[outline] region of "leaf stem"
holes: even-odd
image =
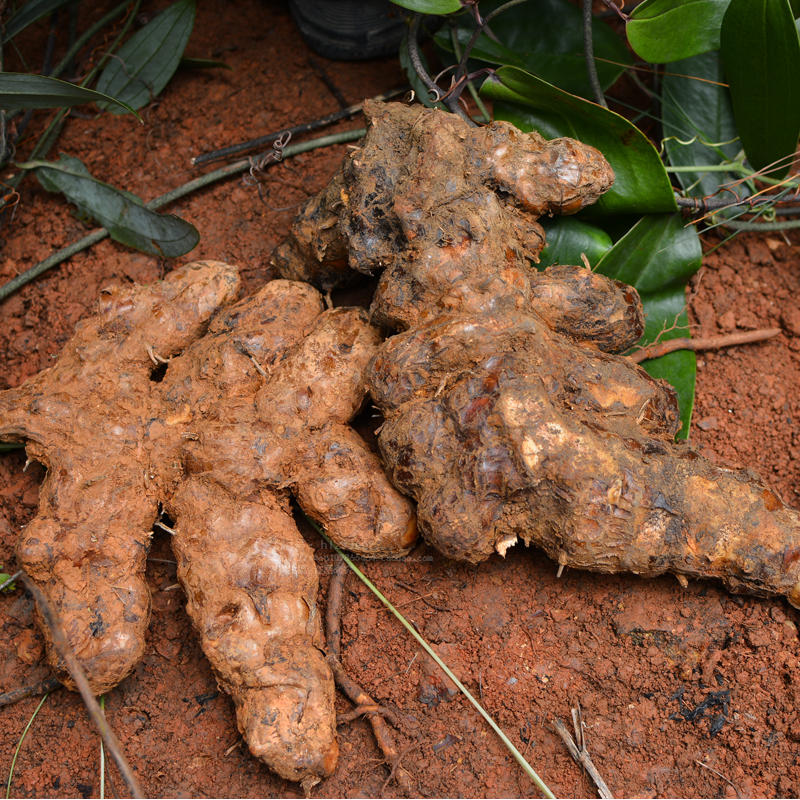
[[[64,57],[53,70],[50,77],[57,78],[64,72],[78,53],[89,40],[99,31],[111,22],[123,12],[130,3],[130,0],[125,0],[107,14],[100,20],[89,28],[79,37],[68,51]]]
[[[593,15],[592,10],[593,4],[593,0],[583,0],[583,20],[584,50],[587,72],[596,103],[604,108],[608,108],[599,79],[594,58],[593,47],[593,35],[592,31]]]
[[[411,634],[479,712],[498,735],[526,773],[533,781],[546,798],[556,800],[553,794],[523,756],[489,715],[425,640],[377,588],[337,545],[331,541],[318,524],[313,520],[306,516],[309,522],[340,556],[349,567],[389,610]]]
[[[479,95],[471,80],[467,86],[472,98],[482,115],[484,122],[488,123],[491,117],[485,105]],[[462,53],[457,33],[457,26],[451,24],[450,29],[450,36],[456,58],[461,59]]]
[[[0,301],[43,273],[108,236],[108,229],[100,228],[78,241],[53,254],[41,262],[0,287]],[[156,210],[194,191],[229,177],[243,172],[250,168],[252,161],[247,159],[231,164],[199,177],[145,204],[146,209]],[[366,129],[362,128],[357,130],[333,134],[288,146],[283,151],[284,158],[312,150],[358,139],[366,135]],[[256,156],[253,161],[258,161],[262,157]]]

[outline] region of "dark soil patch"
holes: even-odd
[[[730,596],[714,583],[693,583],[685,590],[671,577],[651,581],[568,572],[557,580],[555,565],[538,552],[515,549],[476,568],[447,561],[421,546],[406,561],[364,563],[366,574],[419,626],[558,796],[595,796],[594,787],[569,757],[550,724],[580,703],[595,764],[616,796],[714,797],[741,796],[787,797],[800,794],[800,706],[797,700],[800,616],[784,602]],[[69,120],[58,148],[82,158],[96,176],[150,199],[188,180],[190,156],[334,112],[338,104],[308,61],[308,53],[282,3],[201,3],[188,56],[222,58],[236,70],[180,71],[141,125],[129,116]],[[780,326],[784,333],[770,342],[700,356],[693,443],[716,461],[753,467],[770,480],[787,503],[797,506],[800,492],[800,232],[742,237],[710,255],[692,289],[693,333],[707,336],[735,329]],[[276,778],[240,745],[230,700],[220,693],[185,614],[167,535],[156,534],[149,569],[154,608],[146,656],[135,672],[107,697],[108,717],[149,796],[298,797],[300,788]],[[177,203],[170,210],[197,224],[203,239],[191,257],[169,262],[135,253],[107,240],[45,275],[0,305],[1,388],[15,385],[51,364],[78,320],[89,313],[101,286],[114,282],[151,282],[179,264],[206,257],[240,264],[248,291],[270,278],[269,255],[285,236],[293,211],[273,211],[260,203],[255,191],[232,180]],[[422,796],[539,796],[486,724],[460,696],[454,696],[404,630],[355,579],[347,583],[343,645],[345,666],[373,697],[399,711],[398,750],[417,744],[403,759]],[[78,697],[62,690],[47,699],[21,750],[11,794],[26,797],[87,797],[99,794],[99,740]],[[61,200],[29,179],[0,255],[0,279],[7,280],[86,232]],[[0,691],[30,684],[48,676],[30,601],[18,590],[0,601]],[[315,796],[378,797],[388,774],[365,721],[340,728],[341,756],[336,774],[313,790]],[[42,469],[17,452],[0,454],[0,563],[12,570],[17,532],[35,514]],[[340,146],[300,156],[270,170],[266,188],[271,206],[292,206],[323,187],[346,150]],[[405,83],[396,60],[338,64],[315,56],[350,104]],[[4,709],[0,743],[0,774],[6,779],[14,748],[38,698]],[[322,576],[324,601],[332,555],[309,530]],[[125,789],[113,767],[110,773],[118,795]],[[145,3],[151,15],[167,3]],[[337,128],[360,127],[358,119]]]

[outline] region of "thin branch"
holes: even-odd
[[[764,195],[757,197],[751,197],[738,200],[733,200],[725,198],[702,198],[680,197],[675,198],[677,205],[681,208],[686,208],[699,213],[707,214],[712,211],[743,206],[754,207],[777,202],[792,202],[784,199],[786,192],[779,195]],[[776,213],[800,213],[800,209],[776,209]]]
[[[350,722],[363,715],[367,715],[376,714],[384,717],[397,727],[397,720],[396,716],[390,709],[377,705],[370,705],[368,706],[359,706],[349,712],[337,715],[337,726]]]
[[[782,222],[743,222],[736,220],[723,220],[720,225],[729,227],[737,231],[762,232],[774,232],[800,228],[800,220],[794,220]]]
[[[336,557],[329,586],[328,601],[326,612],[326,632],[329,653],[327,659],[332,671],[337,685],[359,709],[378,705],[345,671],[341,662],[341,620],[344,583],[349,570],[342,557]],[[366,712],[378,744],[388,763],[396,766],[400,757],[394,742],[394,738],[384,718],[374,712]],[[415,796],[411,775],[401,766],[394,771],[398,785],[409,796]]]
[[[0,287],[0,301],[46,271],[108,236],[109,232],[104,228],[100,228],[78,241],[59,251]],[[206,186],[250,169],[252,162],[248,159],[227,166],[201,176],[145,204],[146,209],[156,210],[188,194]],[[366,133],[366,129],[362,129],[334,134],[289,146],[283,152],[284,158],[315,149],[362,138]]]
[[[779,335],[782,331],[777,328],[745,332],[716,337],[700,338],[676,338],[641,348],[628,355],[629,359],[638,364],[646,360],[659,357],[678,350],[690,350],[695,351],[710,350],[762,341]]]
[[[115,762],[128,787],[133,798],[143,798],[144,794],[123,753],[120,743],[108,725],[106,718],[92,692],[83,670],[72,650],[61,622],[48,600],[39,588],[23,571],[20,578],[35,600],[42,616],[49,629],[56,650],[65,663],[71,677],[78,689],[92,719],[97,726],[106,748]]]
[[[587,71],[596,103],[604,108],[608,108],[602,89],[597,72],[593,49],[593,34],[592,30],[593,16],[592,12],[593,0],[583,0],[583,19],[584,51]]]
[[[432,94],[432,99],[436,102],[440,101],[453,113],[460,117],[472,127],[477,127],[474,122],[459,105],[458,98],[452,95],[446,98],[428,73],[423,64],[420,56],[418,40],[420,23],[422,19],[422,14],[415,13],[407,39],[408,55],[414,70]]]
[[[585,769],[595,783],[601,798],[613,799],[613,795],[590,758],[583,735],[582,723],[576,715],[576,710],[572,710],[578,743],[575,742],[563,722],[557,717],[554,721],[554,727],[566,746],[573,759]]]
[[[198,166],[234,155],[269,144],[281,138],[287,131],[293,136],[321,128],[361,112],[363,108],[363,102],[331,114],[317,120],[301,124],[248,141],[194,157],[190,161],[191,165]],[[378,101],[386,101],[405,93],[411,87],[407,86],[386,92],[372,99]]]
[[[51,678],[32,685],[19,688],[0,695],[0,707],[13,704],[28,697],[42,695],[50,692],[61,687],[61,682],[56,678]]]

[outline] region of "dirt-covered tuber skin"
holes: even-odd
[[[284,777],[311,785],[332,772],[337,759],[332,677],[322,655],[316,603],[317,577],[312,554],[294,525],[288,505],[289,492],[342,545],[367,556],[402,555],[412,546],[417,532],[412,506],[389,482],[374,455],[348,425],[367,399],[365,371],[381,340],[360,309],[325,310],[322,295],[308,285],[278,279],[235,305],[240,282],[236,268],[215,262],[201,262],[181,268],[156,285],[104,289],[96,315],[82,322],[56,365],[17,388],[0,393],[0,440],[26,442],[29,455],[48,466],[37,517],[25,528],[18,545],[18,561],[49,597],[96,694],[107,692],[131,671],[143,653],[150,601],[144,571],[153,525],[163,505],[175,521],[174,544],[190,613],[220,683],[236,700],[239,725],[253,752]],[[60,679],[72,686],[64,665],[50,647],[49,658]],[[152,379],[165,363],[162,380]]]
[[[528,265],[544,246],[538,215],[573,212],[594,201],[614,180],[610,169],[598,151],[570,140],[545,141],[535,134],[523,135],[504,122],[473,130],[454,115],[422,108],[366,103],[369,134],[344,162],[329,188],[299,213],[290,239],[273,259],[283,272],[328,287],[349,279],[342,253],[356,272],[383,270],[371,309],[372,319],[402,332],[383,343],[368,372],[370,392],[387,419],[378,438],[386,467],[396,485],[418,502],[418,522],[427,539],[450,558],[478,562],[521,541],[541,546],[560,565],[603,571],[720,578],[735,592],[783,595],[800,608],[800,514],[783,506],[773,491],[750,470],[729,470],[712,465],[674,438],[680,423],[674,390],[620,355],[641,337],[644,317],[636,290],[578,267],[560,266],[538,273]]]
[[[177,354],[202,334],[213,312],[236,297],[240,283],[236,269],[219,264],[199,263],[170,274],[165,281],[150,287],[111,287],[102,291],[96,315],[79,323],[56,364],[15,389],[0,392],[0,440],[26,442],[28,457],[47,466],[38,514],[24,530],[16,548],[18,562],[36,582],[59,613],[72,646],[97,694],[105,693],[129,673],[144,654],[144,637],[149,619],[150,597],[145,578],[145,561],[158,508],[158,494],[152,490],[145,434],[150,419],[151,373],[153,365],[147,348],[166,359]],[[74,689],[65,666],[51,646],[49,629],[41,624],[48,641],[49,659],[59,678]]]

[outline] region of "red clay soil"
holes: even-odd
[[[537,551],[516,548],[475,568],[447,561],[422,545],[403,561],[363,563],[366,573],[417,626],[499,723],[558,797],[596,797],[594,786],[570,757],[551,724],[581,704],[590,755],[617,797],[791,797],[800,794],[800,702],[797,698],[800,615],[783,601],[730,596],[716,584],[612,577],[569,571],[557,579],[555,565]],[[82,158],[95,176],[150,199],[191,178],[191,156],[322,116],[338,109],[281,2],[200,3],[188,56],[223,59],[235,69],[180,71],[140,124],[129,116],[69,120],[57,148]],[[740,237],[708,255],[690,290],[694,335],[777,326],[783,331],[774,341],[701,355],[692,443],[717,462],[751,466],[769,480],[788,504],[800,505],[800,232]],[[299,787],[274,777],[240,742],[231,702],[218,688],[185,613],[167,534],[155,532],[149,567],[153,612],[146,656],[131,676],[106,697],[107,715],[148,796],[299,797]],[[203,238],[191,256],[169,261],[137,254],[107,239],[41,277],[0,305],[1,388],[11,387],[51,364],[78,320],[90,313],[100,287],[113,282],[151,282],[180,264],[202,258],[240,264],[248,292],[272,277],[268,257],[286,233],[293,211],[273,211],[259,201],[256,191],[232,179],[177,203],[169,210],[196,224]],[[344,665],[372,696],[396,710],[399,718],[398,748],[421,796],[540,796],[485,722],[451,687],[403,629],[355,578],[347,580],[343,641]],[[97,797],[100,785],[99,739],[78,696],[59,689],[48,697],[22,746],[11,785],[12,797]],[[6,281],[87,232],[59,196],[47,194],[30,178],[0,253],[0,280]],[[48,676],[30,599],[18,590],[0,598],[0,692],[28,685]],[[399,796],[365,720],[340,726],[341,755],[337,772],[311,792],[318,797]],[[0,454],[0,563],[13,572],[17,532],[35,513],[43,470],[18,451]],[[340,146],[293,158],[270,170],[266,188],[270,206],[291,207],[323,187],[346,150]],[[396,59],[344,64],[313,57],[351,104],[405,83]],[[4,709],[0,737],[0,777],[5,781],[18,738],[40,699],[31,698]],[[322,605],[333,557],[312,531],[306,531],[322,575]],[[127,796],[115,767],[107,770],[106,795]],[[43,34],[33,30],[22,45],[40,54]],[[143,5],[151,17],[168,3],[154,0]],[[108,4],[86,4],[99,16]],[[709,250],[719,242],[712,234],[704,236]],[[358,118],[337,129],[361,127]],[[339,696],[340,713],[351,706]]]

